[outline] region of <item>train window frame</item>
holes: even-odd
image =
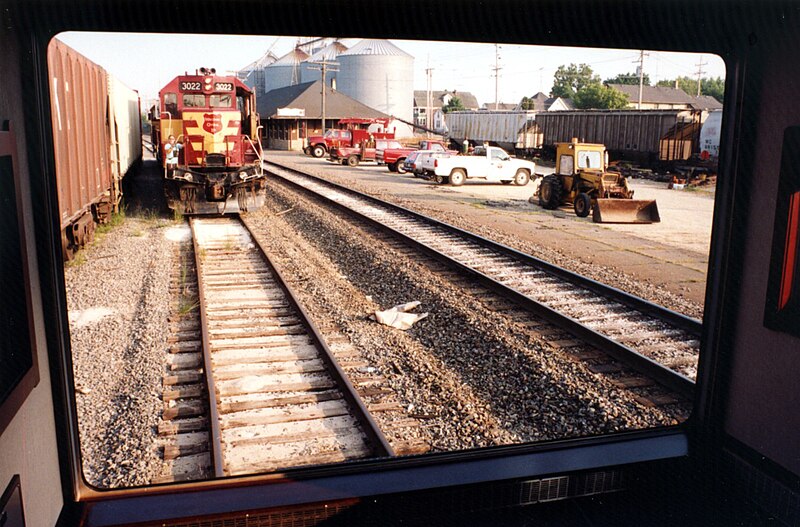
[[[237,497],[236,507],[240,509],[250,506],[263,508],[265,500],[272,506],[311,502],[326,499],[340,499],[344,496],[364,496],[535,476],[638,462],[679,458],[688,455],[690,422],[675,427],[638,430],[624,433],[468,451],[428,455],[425,459],[369,460],[348,465],[337,465],[287,470],[279,474],[259,474],[222,480],[101,490],[90,487],[82,479],[79,452],[73,452],[69,469],[76,501],[90,502],[88,524],[99,518],[118,518],[123,500],[123,516],[131,521],[148,517],[142,503],[161,503],[163,514],[186,515],[187,504],[194,504],[197,511],[207,511],[215,505],[211,497]],[[259,487],[268,483],[272,488],[267,499]],[[50,119],[44,119],[41,125],[47,133],[51,125]],[[69,342],[60,344],[62,351],[69,348]],[[69,358],[62,356],[61,360],[69,364]],[[52,157],[52,143],[47,153]],[[67,384],[65,390],[73,388]]]
[[[19,175],[15,133],[9,121],[4,121],[0,130],[0,186],[12,192],[3,192],[0,198],[0,216],[4,216],[0,233],[0,239],[3,257],[0,264],[3,274],[0,283],[8,281],[3,288],[3,301],[0,307],[0,328],[3,334],[0,344],[0,364],[2,371],[0,379],[6,386],[0,386],[0,434],[4,431],[40,380],[35,334],[33,328],[32,303],[23,211],[21,184]],[[16,252],[20,253],[18,260],[9,257]],[[21,352],[21,357],[15,356]],[[24,301],[18,302],[21,297]]]

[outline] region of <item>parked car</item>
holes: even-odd
[[[403,173],[405,170],[403,163],[409,154],[417,150],[437,150],[443,152],[447,150],[443,142],[436,140],[422,140],[417,148],[404,147],[398,148],[377,149],[376,154],[376,159],[379,164],[385,163],[390,171]]]

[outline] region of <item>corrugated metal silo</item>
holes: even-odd
[[[363,40],[338,56],[337,61],[340,65],[337,81],[339,91],[375,109],[408,121],[413,121],[413,68],[414,58],[387,40]]]
[[[332,43],[316,52],[303,62],[301,66],[301,83],[318,81],[321,77],[320,65],[318,64],[323,61],[330,62],[335,62],[340,54],[348,49],[345,45],[337,41]],[[326,71],[326,85],[331,86],[332,80],[337,78],[337,71]],[[339,66],[329,66],[330,69],[338,70]]]
[[[262,57],[238,71],[236,76],[244,83],[258,94],[266,92],[265,75],[265,68],[276,61],[277,57],[269,51],[262,56]]]
[[[274,89],[295,85],[301,83],[300,68],[301,63],[308,58],[308,54],[298,49],[294,49],[273,63],[265,67],[265,90],[268,92]]]

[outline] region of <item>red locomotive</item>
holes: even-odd
[[[151,112],[152,128],[152,142],[164,171],[164,189],[169,208],[181,214],[218,214],[244,212],[256,209],[263,205],[265,192],[265,173],[262,166],[263,152],[260,143],[260,127],[254,92],[234,76],[219,76],[214,69],[201,68],[194,73],[177,76],[159,92],[159,108]]]

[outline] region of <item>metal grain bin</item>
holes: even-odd
[[[265,86],[266,92],[276,89],[296,85],[301,83],[301,63],[308,58],[308,54],[299,49],[295,49],[285,55],[273,63],[268,65],[264,68],[265,74]]]
[[[319,63],[323,61],[330,62],[335,62],[340,54],[348,49],[341,42],[336,41],[321,49],[313,54],[301,64],[301,80],[303,83],[310,82],[314,82],[321,79],[321,67]],[[332,81],[337,78],[337,74],[338,66],[335,65],[327,67],[325,84],[332,87]]]
[[[337,76],[338,90],[343,93],[374,109],[407,121],[413,121],[413,70],[414,58],[387,40],[368,40],[361,41],[346,51],[338,55],[339,69]]]
[[[111,179],[110,146],[109,130],[107,126],[108,106],[108,88],[105,70],[55,38],[48,47],[48,62],[56,177],[62,234],[66,255],[71,255],[71,249],[82,245],[91,239],[94,227],[92,207],[110,198]]]

